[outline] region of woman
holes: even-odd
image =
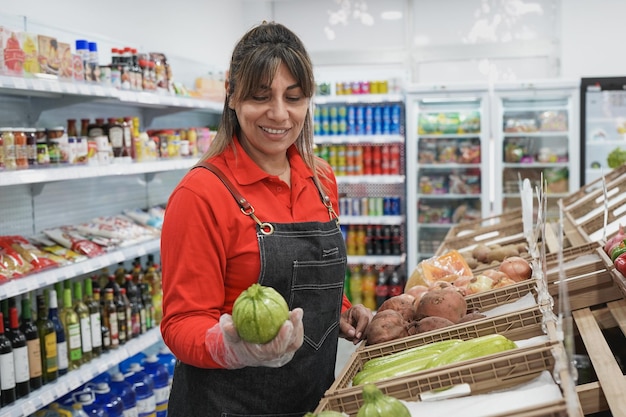
[[[280,24],[264,22],[244,35],[235,47],[229,68],[224,109],[216,138],[200,163],[185,176],[170,197],[162,230],[163,304],[162,332],[164,340],[178,359],[169,404],[168,416],[300,416],[315,408],[333,381],[339,335],[358,344],[372,316],[371,311],[361,305],[352,306],[342,293],[347,255],[335,212],[338,202],[336,179],[329,165],[314,155],[311,104],[315,86],[311,61],[302,43],[294,33]],[[236,297],[255,282],[275,288],[289,302],[290,314],[276,338],[266,344],[249,344],[239,339],[230,314]]]

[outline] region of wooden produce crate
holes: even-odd
[[[612,171],[605,176],[607,195],[606,199],[602,185],[602,178],[595,180],[561,201],[563,212],[568,221],[577,228],[580,234],[589,242],[598,241],[604,244],[604,237],[609,238],[617,232],[620,223],[626,224],[626,164],[619,168]],[[606,230],[604,225],[606,219]]]
[[[465,297],[468,309],[468,311],[475,311],[484,312],[499,306],[515,302],[530,293],[531,293],[537,301],[537,287],[539,283],[536,278],[533,278],[495,289],[470,295]]]
[[[536,377],[545,370],[554,371],[556,362],[555,351],[561,349],[561,345],[555,341],[516,349],[441,367],[422,371],[400,378],[386,380],[375,384],[385,394],[405,401],[420,401],[420,394],[461,384],[468,384],[472,395],[485,393],[515,386]],[[315,412],[330,410],[342,412],[354,417],[363,403],[361,385],[327,392]],[[513,414],[509,413],[505,415],[536,416],[564,416],[564,401],[560,400],[544,409],[543,413],[539,410],[525,410],[528,414]]]
[[[364,363],[372,359],[411,348],[428,344],[434,342],[453,339],[467,340],[491,334],[500,334],[514,341],[525,340],[533,337],[546,335],[543,327],[544,321],[544,316],[540,306],[509,313],[490,318],[484,318],[406,337],[357,349],[351,356],[345,367],[327,391],[327,395],[350,387],[354,377],[362,368]],[[549,341],[554,339],[548,336]]]
[[[613,261],[611,259],[604,251],[602,247],[598,247],[596,250],[599,256],[602,260],[606,268],[609,272],[612,279],[614,283],[615,287],[617,287],[621,293],[621,297],[626,298],[626,277],[620,272],[616,268]],[[610,300],[605,301],[611,301],[617,298],[617,297]]]
[[[572,312],[574,322],[576,338],[582,345],[577,351],[586,353],[589,357],[597,380],[578,385],[576,389],[581,406],[585,415],[610,412],[613,417],[626,417],[626,377],[616,358],[626,359],[624,340],[626,336],[626,300],[621,299],[599,305],[576,310]],[[607,331],[613,335],[609,337]]]
[[[563,250],[563,271],[565,275],[570,307],[573,310],[592,306],[622,298],[623,294],[615,283],[611,270],[606,266],[606,256],[597,242],[591,242],[584,245]],[[558,253],[546,255],[545,265],[547,288],[554,301],[554,306],[558,305],[560,272]]]

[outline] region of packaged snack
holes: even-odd
[[[24,52],[22,48],[21,39],[19,32],[10,29],[6,27],[0,26],[0,73],[4,73],[12,75],[23,75],[24,56]]]

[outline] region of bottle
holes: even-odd
[[[124,146],[124,133],[123,126],[117,122],[116,118],[108,118],[108,136],[109,142],[113,150],[113,154],[114,158],[118,158],[122,157],[123,150]],[[122,270],[122,282],[125,272],[122,263],[120,267]],[[118,276],[117,270],[115,276]],[[120,282],[118,280],[118,285]]]
[[[108,132],[107,132],[104,120],[104,118],[96,118],[94,122],[89,124],[87,129],[88,131],[88,137],[92,138],[100,136],[107,136]]]
[[[55,330],[57,342],[57,352],[58,374],[59,376],[64,375],[68,372],[69,363],[68,362],[68,351],[65,330],[58,313],[58,302],[57,291],[53,289],[49,294],[49,302],[48,317],[52,322]]]
[[[20,330],[25,336],[27,341],[28,357],[30,380],[29,380],[31,391],[38,389],[42,386],[43,382],[42,375],[42,360],[40,340],[36,325],[32,319],[32,315],[30,298],[27,296],[21,300],[21,319]]]
[[[364,267],[364,272],[362,276],[362,283],[363,305],[371,310],[375,310],[377,306],[376,305],[376,287],[377,277],[372,266]]]
[[[19,330],[19,321],[17,307],[9,307],[9,330],[6,334],[10,341],[13,352],[14,371],[15,379],[15,391],[17,399],[28,396],[30,392],[29,377],[28,354],[26,336]]]
[[[81,336],[82,358],[82,363],[87,363],[93,358],[92,347],[91,318],[89,309],[83,300],[82,283],[77,281],[73,283],[74,291],[73,307],[79,318]]]
[[[101,355],[102,351],[102,327],[100,311],[100,303],[94,299],[93,285],[93,281],[90,277],[85,280],[85,293],[84,302],[89,311],[90,325],[91,334],[92,354],[93,357],[97,357]]]
[[[141,333],[141,317],[140,306],[138,302],[138,292],[137,287],[133,281],[133,277],[131,274],[127,274],[125,278],[125,283],[124,288],[126,291],[126,295],[129,301],[130,307],[130,334],[132,338],[138,337]]]
[[[127,318],[126,314],[127,312],[127,307],[125,302],[122,296],[122,289],[120,289],[119,293],[114,297],[114,301],[116,308],[118,324],[118,337],[120,345],[124,344],[127,340],[128,329],[127,328]]]
[[[132,385],[136,395],[138,414],[139,417],[156,417],[156,399],[152,387],[154,382],[150,376],[144,372],[144,368],[140,364],[135,362],[130,365],[126,379]]]
[[[146,331],[152,329],[154,326],[154,321],[155,317],[154,310],[152,303],[152,297],[150,293],[150,289],[149,285],[145,282],[138,284],[139,290],[142,300],[143,305],[145,309],[145,315]]]
[[[391,297],[399,295],[403,293],[404,287],[402,278],[397,270],[393,270],[389,280],[389,296]]]
[[[158,264],[154,262],[151,255],[150,254],[148,262],[152,262],[145,274],[145,280],[150,286],[152,306],[154,311],[154,316],[153,327],[159,324],[162,318],[162,293],[161,276]]]
[[[96,401],[94,392],[90,390],[86,390],[73,393],[72,397],[75,403],[81,404],[82,407],[89,417],[108,417],[102,405]]]
[[[84,409],[82,403],[78,402],[74,402],[71,407],[72,409],[72,417],[89,417],[89,415]]]
[[[164,344],[158,351],[157,356],[162,364],[165,365],[168,371],[170,390],[171,388],[172,382],[177,359],[172,353],[170,349]]]
[[[16,159],[15,140],[14,135],[11,128],[0,128],[0,136],[2,137],[4,161],[3,160],[5,170],[13,170],[17,169]]]
[[[36,296],[37,310],[37,319],[36,323],[39,335],[42,361],[42,375],[44,384],[49,383],[56,380],[58,376],[57,342],[56,337],[56,333],[53,322],[48,317],[48,310],[45,295],[41,294]]]
[[[126,341],[133,339],[132,317],[131,304],[126,294],[126,288],[122,287],[120,290],[120,296],[121,304],[126,308],[124,313],[126,320],[125,326],[126,332]]]
[[[88,41],[83,39],[75,40],[75,46],[76,52],[81,58],[83,64],[84,70],[84,76],[86,81],[93,81],[92,74],[90,71],[89,62],[89,50]]]
[[[15,368],[13,351],[10,340],[5,334],[4,317],[2,313],[0,313],[0,406],[4,406],[13,403],[16,399],[16,391]]]
[[[95,399],[96,403],[100,404],[108,417],[123,417],[124,405],[121,398],[111,390],[107,382],[101,381],[94,384],[88,384],[88,388],[95,393]]]
[[[362,295],[362,282],[361,267],[358,265],[354,265],[351,267],[350,282],[350,291],[351,299],[353,304],[361,304],[363,300]]]
[[[82,352],[81,337],[80,320],[72,305],[72,294],[70,288],[63,288],[63,309],[61,313],[61,318],[65,331],[68,353],[68,369],[71,370],[78,369],[82,363]]]
[[[166,367],[161,363],[160,363],[156,354],[151,354],[146,357],[144,361],[144,371],[153,378],[153,389],[156,405],[156,417],[167,417],[168,401],[170,392],[169,379],[169,374]]]
[[[111,48],[111,66],[110,64],[111,72],[111,83],[114,88],[121,89],[121,78],[120,57],[120,53],[118,48]]]
[[[89,52],[88,59],[88,65],[90,69],[92,76],[92,81],[96,82],[100,82],[99,56],[98,52],[97,43],[95,42],[88,42],[88,48]]]
[[[101,292],[100,288],[93,288],[94,303],[97,303],[99,307],[99,317],[98,319],[100,323],[100,336],[102,343],[102,352],[110,351],[111,347],[111,343],[110,332],[108,328],[104,323],[104,300],[101,300]]]
[[[389,288],[388,277],[383,266],[378,270],[378,275],[375,292],[376,294],[376,300],[377,308],[381,306],[383,302],[389,298]]]
[[[114,372],[111,376],[111,380],[109,384],[112,392],[121,398],[123,405],[123,417],[138,417],[138,413],[136,395],[132,385],[127,381],[125,379],[124,375],[120,372]]]
[[[105,288],[104,305],[104,309],[102,317],[103,323],[107,328],[109,333],[110,341],[110,348],[113,349],[117,348],[119,345],[119,340],[118,321],[116,305],[114,301],[114,296],[112,288]]]
[[[349,267],[345,269],[344,282],[344,295],[349,299],[347,300],[352,301],[351,298],[351,293],[350,282],[351,274],[350,269]]]

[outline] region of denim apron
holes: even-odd
[[[240,206],[243,215],[250,215],[256,223],[258,245],[260,250],[261,268],[258,283],[273,287],[287,300],[290,310],[299,307],[303,308],[304,342],[291,361],[280,368],[248,367],[233,370],[219,369],[200,369],[178,361],[175,368],[173,385],[169,401],[168,417],[184,417],[277,416],[302,417],[306,412],[314,410],[334,379],[345,271],[347,259],[344,240],[329,198],[319,189],[322,201],[329,210],[330,222],[276,223],[261,223],[254,214],[254,210],[215,167],[209,164],[199,164],[215,173],[227,186]]]

